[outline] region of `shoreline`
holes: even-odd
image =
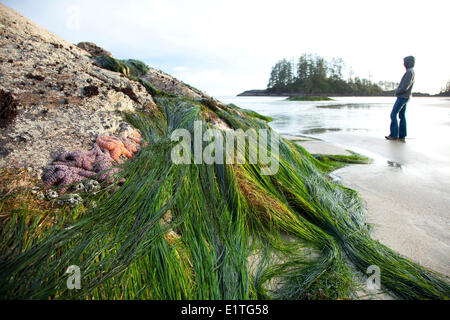
[[[161,300],[197,299],[214,300],[240,299],[333,300],[356,298],[361,287],[355,275],[368,275],[376,262],[375,287],[379,289],[380,270],[384,287],[396,297],[404,299],[448,299],[450,284],[426,268],[413,263],[372,238],[366,228],[363,206],[357,192],[328,182],[330,172],[349,163],[368,163],[368,158],[358,155],[314,158],[298,145],[273,143],[280,131],[268,125],[275,118],[230,103],[226,104],[136,59],[116,59],[94,44],[83,46],[71,44],[0,3],[0,15],[4,28],[0,42],[8,62],[1,64],[2,88],[0,95],[6,115],[0,133],[0,181],[1,233],[0,296],[6,299]],[[260,136],[257,144],[244,144],[244,162],[240,161],[241,140],[233,134],[233,165],[222,166],[226,153],[219,154],[224,144],[189,143],[189,138],[198,136],[198,122],[206,128],[220,130],[220,137],[236,131],[261,130],[270,133],[270,150]],[[316,109],[313,104],[286,104],[284,121],[295,135],[301,127],[300,109],[317,110],[320,120],[340,113],[334,104],[328,109]],[[328,129],[317,121],[308,133],[338,132],[344,125]],[[438,179],[445,191],[450,190],[448,171]],[[262,257],[254,270],[248,261],[254,253]],[[238,100],[270,100],[279,106],[281,98],[235,99]],[[369,151],[387,143],[376,142],[366,145]],[[348,109],[360,114],[361,109],[350,103]],[[275,291],[266,288],[276,283]],[[448,224],[438,222],[445,229]],[[387,104],[377,103],[383,109]]]
[[[367,222],[372,225],[371,237],[415,262],[438,272],[448,277],[450,276],[450,242],[445,232],[447,223],[442,215],[450,203],[450,199],[443,197],[443,193],[437,193],[428,186],[421,183],[414,174],[406,173],[400,167],[393,165],[384,165],[378,160],[371,164],[363,164],[349,165],[332,172],[332,177],[341,184],[358,192],[365,206]],[[313,154],[348,154],[348,149],[334,143],[307,137],[283,136],[303,146],[309,152]]]
[[[257,96],[266,97],[281,97],[302,96],[309,97],[307,96],[330,97],[395,97],[394,92],[392,91],[385,92],[377,95],[367,95],[348,93],[349,94],[341,93],[342,94],[336,93],[303,93],[299,92],[283,93],[269,93],[264,90],[248,90],[235,95],[238,97],[243,97],[247,96],[252,97],[259,97]],[[448,97],[448,95],[432,94],[417,92],[413,92],[411,96],[418,97]]]

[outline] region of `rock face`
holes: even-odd
[[[104,55],[106,55],[112,57],[113,55],[109,52],[100,47],[95,44],[91,42],[81,42],[77,44],[78,47],[86,51],[93,57]]]
[[[117,135],[126,126],[121,115],[123,111],[132,112],[156,108],[155,102],[144,86],[120,73],[101,68],[95,61],[95,57],[99,55],[113,56],[109,52],[92,43],[82,42],[77,46],[67,42],[4,5],[0,3],[0,118],[0,168],[28,168],[34,176],[41,176],[44,168],[61,153],[89,148],[99,135]],[[148,72],[140,78],[149,82],[158,90],[197,99],[214,99],[179,80],[159,70],[150,67]],[[222,122],[218,126],[227,127]]]
[[[211,98],[199,90],[194,88],[187,85],[183,82],[177,79],[162,71],[150,67],[147,74],[141,77],[143,79],[149,82],[158,90],[185,96],[196,99],[199,98]]]
[[[13,97],[11,93],[0,90],[0,128],[4,128],[9,125],[9,123],[13,122],[13,121],[17,115],[17,103]]]
[[[9,115],[0,129],[0,168],[22,167],[31,169],[33,175],[41,175],[41,169],[48,165],[57,155],[63,152],[89,148],[99,135],[116,135],[124,125],[121,111],[135,111],[156,108],[154,100],[141,84],[131,80],[119,73],[97,67],[87,51],[67,42],[0,3],[0,89],[4,98],[14,104],[13,116]],[[190,93],[180,85],[176,91]],[[104,50],[95,46],[88,46],[97,50]],[[168,75],[167,81],[172,81]]]

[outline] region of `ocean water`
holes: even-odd
[[[389,134],[390,114],[396,97],[332,97],[335,101],[319,101],[315,102],[301,101],[286,101],[284,97],[238,97],[218,97],[222,102],[235,104],[240,107],[250,109],[273,118],[270,126],[278,132],[285,135],[315,138],[364,154],[372,158],[379,164],[388,166],[393,163],[405,173],[411,173],[433,181],[441,187],[447,186],[450,191],[450,98],[439,97],[412,97],[408,103],[406,112],[408,135],[405,143],[385,140],[384,136]]]
[[[285,97],[218,97],[222,102],[235,104],[240,107],[247,108],[272,117],[274,121],[269,124],[281,134],[311,136],[320,138],[325,133],[345,132],[357,135],[383,136],[389,134],[390,113],[396,97],[333,97],[334,101],[319,101],[315,102],[303,101],[285,101]],[[450,137],[450,98],[412,97],[407,106],[408,137],[412,138],[423,137]]]

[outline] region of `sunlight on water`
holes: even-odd
[[[417,174],[437,177],[439,180],[450,177],[450,98],[424,97],[412,97],[408,104],[406,113],[408,133],[406,143],[386,141],[384,136],[389,134],[390,114],[396,97],[337,97],[332,101],[285,101],[285,97],[218,97],[225,103],[232,103],[241,107],[257,111],[274,119],[270,124],[273,129],[284,135],[312,137],[340,145],[383,161],[385,165],[395,163],[404,170],[411,170]]]
[[[396,97],[336,97],[334,101],[320,101],[316,102],[300,101],[285,101],[283,97],[221,97],[220,100],[226,103],[233,103],[241,107],[251,109],[274,118],[271,126],[281,134],[298,135],[315,135],[332,131],[352,132],[356,134],[379,136],[388,134],[390,113]],[[450,119],[450,98],[417,98],[413,97],[407,107],[408,136],[412,138],[417,135],[434,136],[438,133],[449,133]]]

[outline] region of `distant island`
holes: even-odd
[[[328,97],[322,96],[291,96],[287,98],[286,99],[286,100],[291,101],[333,101],[334,99]]]
[[[312,97],[334,97],[357,96],[383,96],[387,97],[390,96],[394,96],[394,90],[388,91],[383,91],[379,94],[357,94],[349,93],[345,94],[341,93],[337,94],[338,93],[316,93],[310,94],[301,92],[283,93],[275,93],[267,91],[267,89],[253,89],[251,90],[247,90],[243,92],[238,94],[237,96],[271,96],[278,97],[276,96],[287,97],[294,97],[298,96],[307,97],[311,96]],[[412,95],[416,97],[439,97],[439,96],[443,97],[450,96],[450,92],[445,92],[433,95],[427,93],[417,92],[413,92]]]
[[[268,84],[266,89],[261,89],[247,90],[237,95],[240,96],[278,96],[301,97],[305,100],[311,100],[318,99],[312,97],[347,96],[393,96],[398,83],[392,82],[382,81],[375,83],[367,79],[362,79],[358,77],[351,77],[344,79],[342,73],[345,64],[341,58],[333,58],[330,62],[317,55],[307,54],[302,54],[296,62],[283,59],[277,62],[272,68]],[[431,96],[427,93],[415,92],[414,96]]]

